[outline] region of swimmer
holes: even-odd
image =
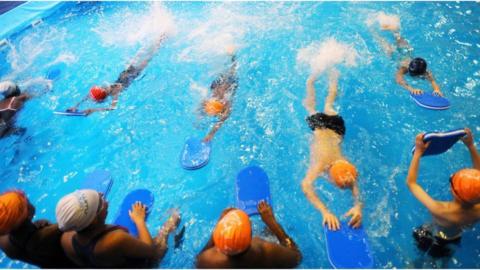
[[[342,189],[351,189],[355,204],[350,210],[346,212],[345,216],[350,216],[349,226],[356,228],[360,227],[362,220],[362,207],[357,180],[358,173],[356,168],[343,156],[340,145],[346,132],[343,118],[332,108],[336,97],[339,73],[336,69],[331,69],[329,76],[329,88],[323,113],[316,112],[315,105],[315,89],[314,84],[318,75],[314,74],[310,75],[307,81],[307,96],[304,101],[304,105],[310,116],[306,120],[313,132],[313,142],[310,147],[310,165],[305,177],[302,182],[302,189],[310,203],[322,213],[323,219],[323,224],[327,226],[330,230],[337,230],[341,227],[338,219],[317,196],[314,189],[314,184],[318,177],[329,171],[330,180],[338,187]]]
[[[14,125],[15,117],[17,113],[23,106],[25,102],[31,98],[31,95],[26,93],[22,93],[19,87],[14,83],[10,81],[4,81],[0,83],[0,94],[2,94],[4,98],[0,102],[0,138],[13,134],[22,130],[19,128],[15,128]]]
[[[207,115],[213,117],[217,117],[218,121],[214,125],[204,139],[205,143],[211,140],[219,129],[230,116],[231,112],[232,101],[238,86],[238,80],[236,72],[237,64],[235,53],[235,47],[232,45],[226,48],[227,54],[231,56],[231,64],[229,69],[212,82],[211,86],[212,94],[210,98],[202,102],[203,112]]]
[[[294,268],[299,264],[302,258],[301,253],[295,243],[285,232],[275,218],[271,208],[266,202],[262,202],[257,206],[262,220],[276,237],[280,244],[266,241],[258,237],[252,238],[252,231],[250,219],[246,213],[241,210],[233,208],[228,208],[224,210],[219,219],[210,239],[196,259],[196,268]]]
[[[166,252],[168,236],[176,229],[180,220],[178,212],[174,211],[170,217],[163,226],[156,237],[152,239],[145,222],[146,212],[146,206],[138,202],[134,203],[129,214],[131,219],[135,224],[138,231],[138,238],[131,235],[121,226],[107,225],[105,221],[108,210],[108,203],[101,194],[93,190],[78,190],[61,198],[56,207],[56,216],[60,230],[64,231],[61,242],[64,250],[68,257],[80,267],[93,268],[141,268],[152,267],[162,259]]]
[[[399,18],[381,13],[378,16],[378,21],[382,30],[389,32],[391,32],[395,40],[395,45],[390,44],[371,28],[370,29],[374,37],[380,44],[386,53],[391,56],[394,51],[400,52],[400,60],[396,75],[396,82],[412,94],[419,95],[423,93],[422,89],[415,88],[409,85],[405,80],[404,75],[407,74],[414,78],[419,78],[428,80],[432,87],[434,95],[443,97],[443,95],[438,84],[437,84],[431,71],[427,70],[427,62],[422,58],[412,56],[413,49],[405,38],[400,35],[400,27]]]
[[[19,191],[8,191],[0,195],[0,248],[8,257],[14,260],[19,260],[43,268],[74,268],[75,264],[69,260],[63,251],[60,242],[62,234],[57,225],[44,220],[38,220],[33,223],[32,219],[35,214],[35,209],[23,192]]]
[[[462,140],[470,152],[473,168],[462,169],[451,175],[450,180],[450,187],[453,198],[453,201],[438,201],[433,199],[417,182],[419,166],[421,157],[430,144],[423,141],[423,134],[417,134],[415,142],[415,151],[409,169],[407,177],[407,185],[412,194],[428,209],[432,216],[434,222],[419,227],[414,230],[413,234],[419,248],[434,257],[440,257],[452,255],[451,244],[459,244],[463,230],[471,226],[480,221],[480,156],[475,147],[472,134],[470,129],[464,128],[467,134]]]
[[[153,45],[148,48],[140,50],[124,71],[122,71],[116,81],[112,84],[105,86],[92,86],[88,94],[79,102],[73,107],[66,110],[69,112],[78,112],[78,106],[84,102],[90,99],[95,102],[99,103],[104,101],[109,96],[113,97],[110,107],[102,108],[94,108],[86,109],[82,111],[88,115],[94,112],[105,111],[110,111],[116,109],[120,93],[124,90],[129,87],[132,82],[138,77],[158,51],[161,45],[166,38],[166,36],[162,34],[154,43]]]

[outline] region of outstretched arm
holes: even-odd
[[[313,167],[309,168],[305,177],[302,181],[302,189],[307,198],[312,205],[320,211],[323,217],[323,225],[327,224],[328,228],[336,230],[339,229],[340,225],[339,221],[328,209],[325,205],[320,199],[315,192],[313,185],[322,169],[324,166],[323,162],[319,162]]]
[[[274,234],[277,238],[279,240],[280,244],[294,252],[296,256],[296,260],[295,264],[299,263],[302,257],[301,253],[296,244],[283,229],[279,223],[276,220],[271,207],[265,201],[261,201],[257,206],[259,212],[261,216],[262,220],[267,226]]]
[[[465,128],[465,132],[468,134],[466,136],[462,138],[462,140],[467,147],[470,153],[473,166],[475,169],[480,170],[480,156],[475,146],[472,133],[470,129],[469,128]]]
[[[398,84],[407,90],[412,94],[416,95],[424,93],[423,92],[423,91],[419,89],[416,89],[407,84],[404,78],[404,75],[408,72],[408,68],[404,66],[401,66],[397,71],[396,76],[396,80],[397,84]]]
[[[361,201],[358,185],[357,181],[356,180],[353,184],[352,189],[352,193],[354,200],[354,205],[345,215],[346,217],[350,216],[351,218],[348,224],[348,225],[353,227],[354,228],[359,228],[362,222],[362,212],[363,204]]]
[[[112,102],[110,107],[102,108],[90,108],[83,111],[85,113],[88,115],[92,114],[91,113],[103,111],[108,111],[115,110],[118,102],[119,92],[114,92],[116,93],[112,94]],[[76,109],[75,110],[76,112]]]
[[[86,95],[86,96],[75,105],[74,106],[67,109],[66,111],[71,112],[76,112],[78,110],[78,106],[80,105],[88,99],[89,99],[89,94]]]
[[[427,80],[430,81],[431,84],[434,91],[434,94],[436,94],[440,96],[443,96],[442,92],[441,92],[439,87],[435,80],[434,79],[433,74],[429,71],[427,71],[426,76]]]
[[[231,106],[230,102],[227,102],[225,112],[223,112],[222,117],[216,122],[207,135],[203,140],[203,141],[208,142],[212,139],[216,133],[221,127],[224,123],[229,117],[231,113]]]
[[[416,141],[415,150],[409,169],[407,177],[407,185],[412,194],[432,213],[435,214],[439,213],[440,207],[440,203],[430,197],[421,186],[417,183],[418,173],[420,163],[420,159],[423,154],[428,147],[430,143],[424,143],[423,138],[424,134],[422,133],[416,136]]]

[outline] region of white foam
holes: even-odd
[[[132,11],[128,8],[122,9],[107,18],[101,17],[99,24],[92,31],[98,34],[105,46],[128,46],[147,43],[157,38],[162,34],[173,35],[176,31],[175,21],[173,16],[169,10],[160,2],[152,2],[150,7],[146,13],[139,15],[137,10]]]
[[[297,63],[309,65],[312,73],[320,74],[329,69],[339,64],[343,64],[351,67],[356,66],[357,52],[352,45],[339,42],[333,38],[329,38],[322,42],[315,42],[306,47],[299,50],[297,56]]]
[[[373,15],[366,19],[365,24],[366,22],[367,26],[371,26],[375,23],[379,23],[380,27],[385,28],[399,30],[400,28],[400,19],[399,15],[387,14],[383,12],[378,12],[373,14]]]

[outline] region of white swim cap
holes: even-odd
[[[15,96],[20,94],[20,90],[19,88],[14,82],[10,81],[3,81],[1,82],[0,83],[0,93],[5,97],[3,98],[8,98],[12,96]]]
[[[90,225],[96,216],[100,201],[100,196],[98,192],[94,190],[78,190],[65,196],[59,201],[56,207],[56,218],[60,230],[65,231],[75,230],[76,231],[81,231]]]

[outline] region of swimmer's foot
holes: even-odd
[[[176,230],[177,227],[180,222],[180,218],[181,220],[179,213],[177,209],[173,209],[172,212],[171,216],[168,219],[163,225],[161,230],[159,230],[165,234],[168,234]]]
[[[230,44],[226,46],[225,49],[226,53],[231,56],[233,56],[235,54],[236,48],[234,44]]]
[[[380,25],[381,30],[388,31],[397,32],[399,29],[399,27],[395,25],[383,24]]]

